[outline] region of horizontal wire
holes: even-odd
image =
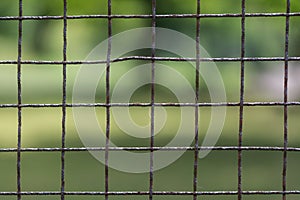
[[[229,102],[207,103],[177,103],[169,102],[167,103],[154,103],[154,106],[161,107],[193,107],[197,106],[202,107],[215,107],[222,106],[231,107],[240,106],[240,102]],[[108,104],[104,103],[66,103],[65,107],[150,107],[152,103],[112,103]],[[27,108],[37,108],[60,107],[64,106],[60,103],[56,104],[0,104],[0,108],[16,108],[20,107]],[[244,101],[243,106],[281,106],[285,105],[290,106],[299,106],[300,102],[296,101],[292,101],[294,102],[286,102],[288,103],[280,102],[245,102]]]
[[[263,61],[285,61],[285,57],[246,57],[242,58],[238,57],[217,57],[215,58],[200,58],[200,61],[205,62],[237,62],[244,61],[248,62]],[[160,57],[140,56],[129,56],[127,57],[123,57],[119,58],[111,59],[111,63],[113,63],[132,60],[145,60],[149,61],[153,60],[158,61],[180,61],[178,62],[187,61],[196,62],[196,58],[192,58],[170,57]],[[105,64],[107,60],[97,60],[85,61],[81,60],[67,61],[58,61],[36,60],[23,60],[19,63],[24,64],[43,64],[56,65],[67,64],[71,65],[92,64]],[[0,64],[18,64],[18,61],[12,60],[0,60]],[[300,57],[290,57],[289,56],[288,61],[300,61]]]
[[[122,19],[143,18],[150,19],[153,17],[152,14],[140,14],[142,15],[137,14],[131,15],[116,15],[92,14],[90,15],[69,15],[68,14],[67,19],[89,19],[87,18],[94,19],[105,19],[109,18],[114,19],[114,18],[118,19]],[[224,13],[216,14],[218,13],[213,13],[211,14],[198,14],[200,15],[194,14],[159,14],[154,16],[157,18],[199,18],[197,17],[203,18],[234,17],[240,17],[243,15],[240,13]],[[22,17],[16,16],[0,16],[0,20],[60,20],[64,19],[64,16],[20,16]],[[289,16],[291,17],[296,16],[300,16],[300,12],[296,12],[292,13],[246,13],[245,16],[248,17],[285,17]]]
[[[211,147],[205,146],[207,147],[200,147],[199,146],[198,151],[205,150],[224,151],[222,150],[231,151],[240,150],[249,151],[285,151],[284,147],[258,146],[244,146],[240,147],[236,146],[209,146]],[[104,151],[107,149],[104,147],[78,147],[62,148],[58,148],[54,147],[56,148],[21,148],[20,151],[23,152],[57,152],[61,151],[70,152],[99,151]],[[194,151],[196,147],[138,147],[134,146],[136,147],[109,147],[108,150],[111,151],[148,151],[152,150],[157,151],[157,150],[166,151]],[[17,152],[18,148],[0,148],[0,152]],[[296,152],[300,151],[300,147],[289,147],[285,150],[292,152]]]
[[[58,151],[76,152],[83,151],[105,151],[106,147],[74,147],[70,148],[23,148],[19,149],[15,148],[0,148],[0,152],[49,152]],[[285,147],[244,146],[240,147],[236,146],[216,146],[214,147],[199,147],[198,150],[219,150],[270,151],[300,151],[299,147]],[[256,61],[300,61],[300,57],[291,57],[287,58],[281,57],[249,57],[241,58],[237,57],[235,58],[201,58],[200,61],[205,62],[225,62]],[[67,64],[71,65],[84,64],[106,64],[107,60],[87,61],[47,61],[25,60],[20,62],[12,60],[2,60],[0,64],[45,64],[56,65]],[[242,17],[242,13],[224,13],[222,14],[169,14],[155,15],[156,18],[207,18]],[[199,191],[195,192],[191,191],[153,191],[153,195],[237,195],[238,191]],[[108,147],[108,151],[146,151],[153,150],[176,151],[194,151],[195,147],[112,147]],[[149,107],[152,103],[113,103],[109,104],[101,103],[76,103],[64,105],[67,107],[132,107]],[[69,192],[63,192],[64,195],[149,195],[149,191],[112,191],[108,192],[90,191],[73,191]],[[177,107],[182,106],[192,107],[197,106],[203,107],[210,106],[240,106],[240,102],[220,102],[218,103],[154,103],[155,106]],[[69,19],[96,19],[101,18],[105,19],[110,18],[123,19],[142,18],[151,19],[152,15],[74,15],[66,17]],[[127,57],[112,59],[111,62],[120,62],[130,60],[146,60],[169,61],[191,61],[195,62],[196,58],[157,57],[136,56]],[[6,21],[9,20],[62,20],[65,16],[0,16],[0,20]],[[1,191],[0,196],[19,195],[62,195],[61,191],[33,191],[11,192],[5,192]],[[265,191],[242,191],[242,195],[265,195],[300,194],[300,190],[282,191]],[[32,108],[55,107],[62,107],[62,104],[0,104],[0,108],[14,108],[25,107]],[[282,105],[293,106],[300,105],[300,102],[245,102],[242,106],[284,106]],[[300,16],[300,11],[293,13],[246,13],[244,17],[275,17]]]
[[[195,195],[193,194],[200,195],[236,195],[238,191],[198,191],[194,192],[190,191],[153,191],[153,195]],[[149,195],[149,191],[111,191],[107,192],[95,191],[74,191],[70,192],[63,192],[64,195],[99,195],[99,196],[108,194],[109,195]],[[286,195],[293,194],[300,194],[300,190],[280,191],[267,191],[261,190],[263,191],[242,191],[242,194],[247,195],[274,195],[279,194],[277,195],[288,194]],[[22,195],[60,195],[63,193],[56,191],[24,191],[20,193]],[[17,195],[18,193],[16,192],[0,192],[0,196],[6,196]]]

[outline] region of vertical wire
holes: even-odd
[[[282,179],[282,188],[283,192],[282,196],[282,200],[286,200],[286,184],[287,164],[287,157],[288,137],[288,104],[287,106],[288,98],[288,70],[289,44],[289,21],[290,5],[290,0],[286,0],[286,20],[285,39],[285,47],[284,66],[284,143],[283,160]]]
[[[243,126],[244,100],[244,78],[245,68],[244,70],[245,65],[244,61],[245,53],[245,0],[242,0],[242,6],[241,4],[242,9],[241,28],[241,62],[240,81],[240,98],[239,117],[239,127],[238,146],[239,147],[238,154],[238,200],[242,200],[242,152],[241,148],[242,146]]]
[[[22,76],[22,68],[21,64],[22,56],[22,43],[23,29],[23,25],[21,17],[23,16],[23,1],[19,0],[19,18],[20,16],[18,27],[18,48],[17,69],[17,75],[18,105],[18,123],[17,144],[17,200],[21,200],[21,151],[21,147],[22,123],[22,106],[21,108],[22,100],[22,85],[21,80]]]
[[[105,155],[105,200],[108,200],[109,182],[109,177],[108,179],[109,173],[109,158],[108,160],[109,152],[110,132],[110,122],[111,124],[110,117],[110,72],[111,46],[112,29],[111,6],[111,0],[107,0],[108,8],[108,44],[107,51],[106,70],[106,136]]]
[[[64,61],[63,65],[63,69],[62,74],[63,72],[62,92],[62,122],[61,120],[62,126],[62,134],[61,143],[62,147],[61,156],[61,200],[65,199],[64,195],[65,189],[65,152],[64,150],[65,146],[66,126],[66,84],[67,74],[66,70],[67,64],[65,63],[67,60],[67,0],[63,0],[63,7],[64,11],[63,16],[63,61]]]
[[[197,9],[196,28],[196,62],[195,81],[195,103],[198,104],[199,100],[199,81],[200,73],[199,75],[200,61],[200,16],[199,18],[200,12],[200,0],[197,0]],[[198,146],[199,140],[199,108],[196,104],[195,109],[195,139],[194,137],[195,142],[194,161],[194,168],[193,187],[193,200],[197,200],[197,193],[196,195],[197,190],[198,178],[197,179],[198,173],[198,161],[199,149],[198,151],[199,144]]]
[[[153,200],[153,176],[154,176],[153,171],[154,153],[153,155],[154,139],[154,121],[155,113],[154,115],[155,109],[155,105],[154,107],[155,99],[155,61],[154,56],[155,58],[156,38],[156,0],[152,0],[152,43],[151,58],[152,56],[151,65],[151,115],[150,142],[150,164],[149,183],[149,200]]]

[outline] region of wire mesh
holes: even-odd
[[[105,199],[110,199],[115,196],[142,196],[143,198],[154,199],[158,196],[178,196],[184,199],[201,199],[205,196],[233,196],[240,200],[249,195],[280,195],[282,199],[288,199],[287,195],[300,195],[300,190],[287,190],[287,181],[288,152],[300,152],[300,147],[292,147],[288,145],[288,127],[289,107],[300,105],[300,101],[288,101],[289,78],[288,73],[290,61],[300,61],[300,56],[289,56],[290,18],[300,16],[300,12],[291,12],[290,0],[286,0],[286,13],[247,13],[246,0],[241,0],[241,13],[233,13],[209,14],[201,13],[201,0],[196,0],[196,13],[176,14],[157,14],[157,5],[156,0],[152,0],[152,14],[112,14],[112,0],[107,0],[107,14],[79,15],[68,15],[67,4],[69,0],[63,0],[63,15],[53,16],[23,16],[23,5],[28,2],[19,0],[19,16],[1,16],[0,21],[18,21],[18,42],[17,47],[18,51],[17,60],[0,60],[0,65],[17,65],[17,103],[0,104],[1,109],[17,108],[17,146],[13,148],[0,148],[0,154],[11,152],[16,153],[16,171],[17,187],[15,191],[0,191],[0,197],[12,196],[22,199],[26,196],[59,196],[62,200],[68,196],[81,195],[101,196]],[[130,60],[151,61],[151,103],[143,103],[139,102],[133,103],[111,103],[111,64],[124,62]],[[187,103],[178,103],[174,102],[160,103],[155,101],[155,67],[157,61],[187,62],[191,61],[196,63],[195,78],[195,102]],[[107,31],[108,43],[106,60],[89,61],[79,60],[69,60],[67,56],[68,22],[81,19],[107,19]],[[240,64],[239,102],[200,102],[199,97],[201,93],[199,84],[199,68],[201,62],[236,62]],[[156,147],[154,137],[155,115],[154,109],[159,106],[166,107],[191,107],[195,108],[194,146],[180,147]],[[110,187],[109,162],[110,152],[123,150],[130,151],[150,151],[149,180],[149,191],[116,191]],[[106,147],[66,147],[66,128],[67,108],[73,107],[95,107],[105,108],[106,122]],[[45,20],[58,20],[63,21],[63,30],[62,35],[63,43],[62,54],[64,59],[55,61],[49,60],[24,60],[22,54],[24,21],[43,21]],[[111,123],[111,107],[145,107],[151,109],[150,116],[150,142],[148,147],[110,147]],[[240,57],[222,57],[206,58],[200,57],[200,35],[201,21],[205,18],[236,18],[240,20]],[[199,147],[199,108],[204,107],[216,107],[218,106],[239,108],[238,141],[237,146],[227,146]],[[154,163],[153,154],[155,150],[172,151],[188,151],[193,152],[193,173],[193,186],[190,190],[180,191],[159,191],[155,189]],[[195,27],[196,53],[195,58],[157,57],[155,44],[156,34],[155,30],[157,20],[166,18],[175,19],[181,18],[195,19]],[[66,159],[65,161],[66,152],[85,152],[88,151],[105,151],[104,186],[104,191],[68,191],[65,186]],[[247,146],[243,145],[244,119],[244,108],[249,107],[264,107],[283,107],[283,146]],[[27,65],[62,65],[62,92],[61,103],[52,104],[22,103],[22,69]],[[61,108],[61,146],[52,148],[32,147],[22,147],[22,124],[23,108]],[[246,57],[245,44],[247,18],[253,18],[278,18],[285,17],[285,34],[284,57]],[[271,62],[278,61],[284,63],[283,101],[273,101],[269,102],[263,101],[245,102],[245,62]],[[111,44],[113,19],[150,19],[152,27],[152,43],[151,56],[127,56],[115,59],[111,59]],[[92,104],[82,103],[67,103],[67,67],[81,64],[106,64],[105,102]],[[282,152],[282,179],[281,190],[245,190],[243,186],[243,153],[248,151],[273,152]],[[237,161],[236,165],[237,181],[236,190],[219,190],[207,191],[200,189],[198,183],[200,179],[198,173],[201,168],[199,164],[199,151],[204,149],[218,151],[232,151],[237,152]],[[22,180],[22,155],[26,152],[60,152],[60,191],[27,191],[23,189]]]

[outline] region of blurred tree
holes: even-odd
[[[62,20],[27,20],[23,22],[24,26],[24,58],[35,60],[60,60],[62,55]],[[271,56],[284,56],[284,51],[285,17],[260,18],[252,17],[246,19],[246,56],[260,56],[264,57]],[[212,57],[240,57],[240,47],[241,25],[240,18],[202,18],[200,22],[201,23],[200,34],[201,45],[205,48]],[[107,38],[107,18],[101,19],[76,19],[68,21],[68,59],[79,60],[84,59],[87,54],[92,50],[95,45]],[[50,15],[59,16],[63,16],[63,4],[61,0],[27,0],[23,2],[24,16],[46,16]],[[68,0],[68,15],[76,15],[107,14],[107,0]],[[151,1],[147,0],[112,0],[112,13],[117,15],[120,14],[151,14]],[[196,0],[187,0],[184,2],[176,0],[157,0],[157,14],[173,14],[175,13],[196,14]],[[241,13],[241,8],[240,1],[232,0],[208,0],[206,1],[201,1],[201,13]],[[192,18],[174,19],[176,18],[161,18],[157,20],[157,26],[176,30],[195,38],[195,26],[196,20]],[[252,0],[246,2],[246,13],[273,12],[286,12],[286,2],[281,0]],[[113,35],[132,28],[151,26],[151,18],[147,19],[113,19],[112,23]],[[2,21],[0,23],[0,37],[1,41],[7,39],[5,45],[16,47],[17,37],[17,28],[18,21]],[[299,56],[300,52],[300,29],[297,27],[300,22],[299,16],[291,17],[290,38],[290,55],[295,56]],[[18,1],[6,0],[1,0],[0,7],[0,16],[18,16]],[[299,12],[300,8],[300,0],[291,0],[291,12]],[[231,79],[230,73],[226,72],[223,79]],[[2,56],[5,58],[5,47],[0,48]],[[229,70],[229,68],[222,66],[221,71]],[[254,67],[253,72],[258,71],[261,67]],[[194,76],[189,77],[191,83]],[[165,52],[161,55],[167,55]],[[6,56],[10,58],[11,54]]]

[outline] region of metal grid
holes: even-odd
[[[66,195],[88,195],[103,196],[108,200],[110,196],[117,195],[142,195],[151,199],[156,195],[171,195],[193,197],[194,200],[198,199],[202,195],[229,195],[236,196],[240,200],[246,195],[264,195],[281,194],[283,200],[290,194],[300,194],[299,190],[287,191],[287,152],[291,151],[299,152],[300,148],[288,147],[288,106],[299,106],[300,102],[296,101],[292,102],[288,101],[288,71],[289,61],[299,61],[300,57],[289,57],[289,41],[290,17],[295,16],[300,16],[299,12],[290,13],[290,0],[286,0],[286,13],[246,13],[245,0],[241,0],[241,13],[206,14],[202,14],[200,9],[201,5],[200,0],[197,0],[197,13],[193,14],[156,14],[156,0],[152,0],[152,15],[112,15],[112,0],[107,0],[108,10],[107,15],[79,15],[71,16],[67,14],[67,0],[63,0],[63,16],[23,16],[23,1],[19,0],[19,16],[8,16],[0,17],[0,20],[14,20],[19,22],[18,29],[18,55],[17,60],[1,60],[0,64],[6,64],[17,65],[18,104],[0,104],[0,108],[18,108],[18,127],[17,148],[1,148],[0,152],[17,152],[17,190],[13,192],[0,192],[0,196],[17,196],[17,199],[22,199],[23,196],[34,195],[60,195],[61,199],[65,199]],[[201,191],[197,190],[198,155],[200,148],[198,145],[199,141],[198,130],[199,130],[198,113],[199,107],[211,107],[216,106],[239,107],[239,134],[237,146],[227,146],[201,147],[201,149],[220,151],[238,151],[238,165],[237,167],[238,179],[237,191]],[[152,64],[151,103],[110,103],[110,64],[116,62],[122,62],[127,60],[150,60]],[[107,50],[107,59],[96,61],[71,61],[67,59],[67,29],[68,20],[85,19],[90,18],[105,18],[108,22],[108,36],[109,40]],[[156,61],[191,61],[196,62],[195,79],[195,87],[196,95],[195,103],[155,103],[155,67]],[[199,70],[200,62],[226,62],[228,61],[240,63],[240,102],[199,103]],[[195,108],[195,147],[155,147],[154,134],[154,110],[155,106],[175,107],[186,106]],[[50,61],[22,60],[23,21],[28,20],[63,20],[63,61]],[[278,106],[284,108],[284,142],[283,147],[275,147],[243,146],[243,124],[244,108],[247,106]],[[134,151],[151,151],[150,156],[149,191],[109,191],[109,169],[108,164],[110,151],[121,151],[119,150]],[[153,152],[158,149],[168,151],[176,151],[180,150],[189,151],[194,151],[194,161],[193,190],[189,191],[154,191],[153,186],[154,177],[153,174]],[[111,107],[151,107],[151,138],[149,147],[110,147],[109,145],[111,120],[110,122]],[[200,35],[200,22],[202,18],[241,18],[241,42],[240,57],[228,58],[224,57],[218,58],[201,58],[199,45]],[[244,102],[244,90],[245,62],[252,61],[284,61],[284,102]],[[106,108],[106,146],[96,148],[86,147],[74,148],[76,147],[69,148],[65,146],[66,136],[66,107],[102,107]],[[63,79],[62,85],[63,91],[61,104],[22,104],[22,65],[32,64],[63,65],[62,71]],[[157,18],[192,18],[196,19],[196,54],[194,58],[156,57],[155,39],[156,35],[155,30]],[[34,108],[57,107],[62,108],[62,113],[61,126],[62,130],[61,137],[61,147],[53,148],[22,148],[22,108]],[[284,57],[245,57],[245,19],[252,17],[285,17],[285,42]],[[105,191],[65,191],[65,152],[72,152],[89,151],[105,151]],[[245,151],[278,151],[283,153],[282,180],[282,190],[278,191],[269,191],[265,190],[255,191],[247,191],[243,190],[242,179],[243,174],[242,167],[243,156],[241,155]],[[21,188],[21,154],[24,152],[61,152],[61,191],[52,192],[44,191],[37,192],[31,191],[23,191]],[[67,65],[96,64],[101,63],[106,63],[106,103],[84,104],[75,104],[66,102]],[[111,50],[112,20],[117,18],[120,19],[152,19],[152,49],[150,57],[144,56],[133,56],[111,59]]]

